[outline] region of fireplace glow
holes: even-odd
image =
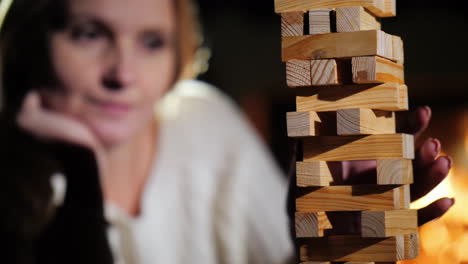
[[[449,175],[439,186],[426,196],[413,203],[411,207],[417,209],[425,206],[442,197],[455,197],[455,205],[442,217],[425,225],[420,228],[420,256],[415,260],[400,262],[402,264],[468,264],[468,112],[463,110],[460,116],[451,126],[457,126],[453,129],[449,129],[445,125],[445,131],[440,131],[440,137],[443,138],[445,132],[445,142],[449,143],[449,149],[445,150],[454,158],[454,166]],[[442,127],[440,123],[434,127]],[[434,129],[435,135],[438,129]]]

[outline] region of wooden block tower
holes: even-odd
[[[282,60],[286,63],[287,85],[297,90],[296,112],[287,113],[288,136],[302,139],[303,158],[297,162],[296,233],[300,262],[313,264],[338,262],[353,263],[390,263],[415,258],[418,252],[417,211],[409,209],[410,199],[409,185],[413,180],[412,160],[414,156],[414,141],[412,135],[396,133],[395,111],[408,111],[408,99],[407,88],[404,83],[404,60],[402,39],[381,31],[380,18],[396,16],[396,0],[275,0],[275,11],[281,14],[282,24]],[[346,181],[337,179],[337,161],[350,161],[363,160],[376,163],[375,177],[361,185],[346,185]]]

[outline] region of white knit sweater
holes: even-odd
[[[214,88],[204,83],[196,81],[182,81],[162,101],[157,108],[156,115],[160,124],[160,140],[151,175],[144,189],[141,207],[141,215],[135,218],[127,215],[110,203],[106,203],[106,216],[112,226],[109,230],[109,238],[118,264],[150,264],[154,263],[175,264],[185,264],[189,263],[212,264],[224,263],[235,264],[251,263],[280,264],[290,262],[293,251],[292,243],[289,238],[286,205],[287,184],[265,147],[232,103]]]

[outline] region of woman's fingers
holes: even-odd
[[[444,180],[447,176],[450,169],[452,165],[452,160],[449,156],[444,156],[437,159],[429,166],[421,170],[415,171],[415,183],[412,187],[411,192],[411,197],[413,201],[418,199],[422,197],[428,193]]]
[[[447,212],[450,208],[450,207],[454,205],[455,201],[454,199],[450,198],[443,198],[436,201],[424,208],[418,210],[418,225],[421,226],[428,222],[440,217]]]
[[[439,140],[430,138],[426,140],[416,152],[415,155],[415,159],[414,164],[416,169],[423,168],[424,168],[431,165],[440,154],[441,150],[441,144]]]
[[[397,119],[397,132],[402,133],[413,134],[417,140],[420,136],[427,128],[429,124],[432,114],[431,107],[425,106],[417,108],[415,111],[409,112],[398,112]]]
[[[79,122],[63,115],[53,112],[42,107],[40,95],[37,92],[33,91],[26,96],[21,110],[17,118],[17,122],[20,127],[42,139],[54,141],[62,141],[87,147],[93,149],[97,146],[92,132]]]

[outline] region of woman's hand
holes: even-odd
[[[428,193],[445,179],[452,165],[452,159],[447,156],[439,156],[441,151],[441,144],[439,140],[435,139],[427,139],[416,149],[415,158],[413,162],[414,174],[414,183],[411,187],[411,200],[413,201],[422,197]],[[365,184],[375,181],[376,173],[376,165],[375,161],[347,161],[334,163],[337,167],[332,171],[341,172],[341,175],[334,175],[335,180],[339,180],[341,184],[351,185],[356,184]],[[414,134],[416,143],[427,128],[431,117],[431,109],[428,107],[421,107],[410,113],[406,112],[399,113],[397,117],[397,125],[399,133],[403,133]],[[349,223],[359,224],[359,215],[354,213],[328,213],[329,219],[332,223],[333,227],[329,234],[335,234],[339,235],[348,234],[354,234],[360,230],[359,226],[350,226]],[[418,215],[419,225],[422,225],[441,216],[450,209],[454,203],[454,199],[442,198],[427,206],[419,210]],[[290,188],[288,200],[288,211],[292,221],[291,226],[292,234],[294,234],[295,191],[297,187],[295,185],[295,178],[292,178]],[[294,165],[291,175],[295,176],[295,167]],[[294,149],[297,149],[297,141],[295,141]],[[343,218],[349,218],[344,221]],[[295,159],[293,163],[295,165]]]
[[[424,196],[437,186],[439,183],[445,179],[452,165],[452,159],[448,156],[440,156],[441,150],[441,144],[439,140],[431,138],[426,140],[416,149],[415,158],[413,162],[414,174],[414,183],[411,187],[411,200],[414,201]],[[398,115],[398,128],[399,132],[411,134],[415,135],[415,142],[418,142],[421,136],[428,126],[431,116],[431,108],[427,107],[421,107],[410,113],[405,112]],[[368,177],[375,177],[375,163],[371,163],[363,161],[355,162],[343,162],[343,178],[347,184],[351,184],[359,182]],[[443,198],[438,200],[426,207],[419,210],[419,226],[441,216],[454,204],[454,199]]]
[[[40,94],[36,91],[32,91],[25,97],[22,108],[18,115],[17,120],[18,125],[23,129],[43,140],[54,142],[61,142],[84,147],[91,149],[95,154],[97,160],[100,173],[102,173],[105,167],[102,157],[102,148],[92,132],[84,125],[78,121],[64,115],[45,108],[42,103]]]

